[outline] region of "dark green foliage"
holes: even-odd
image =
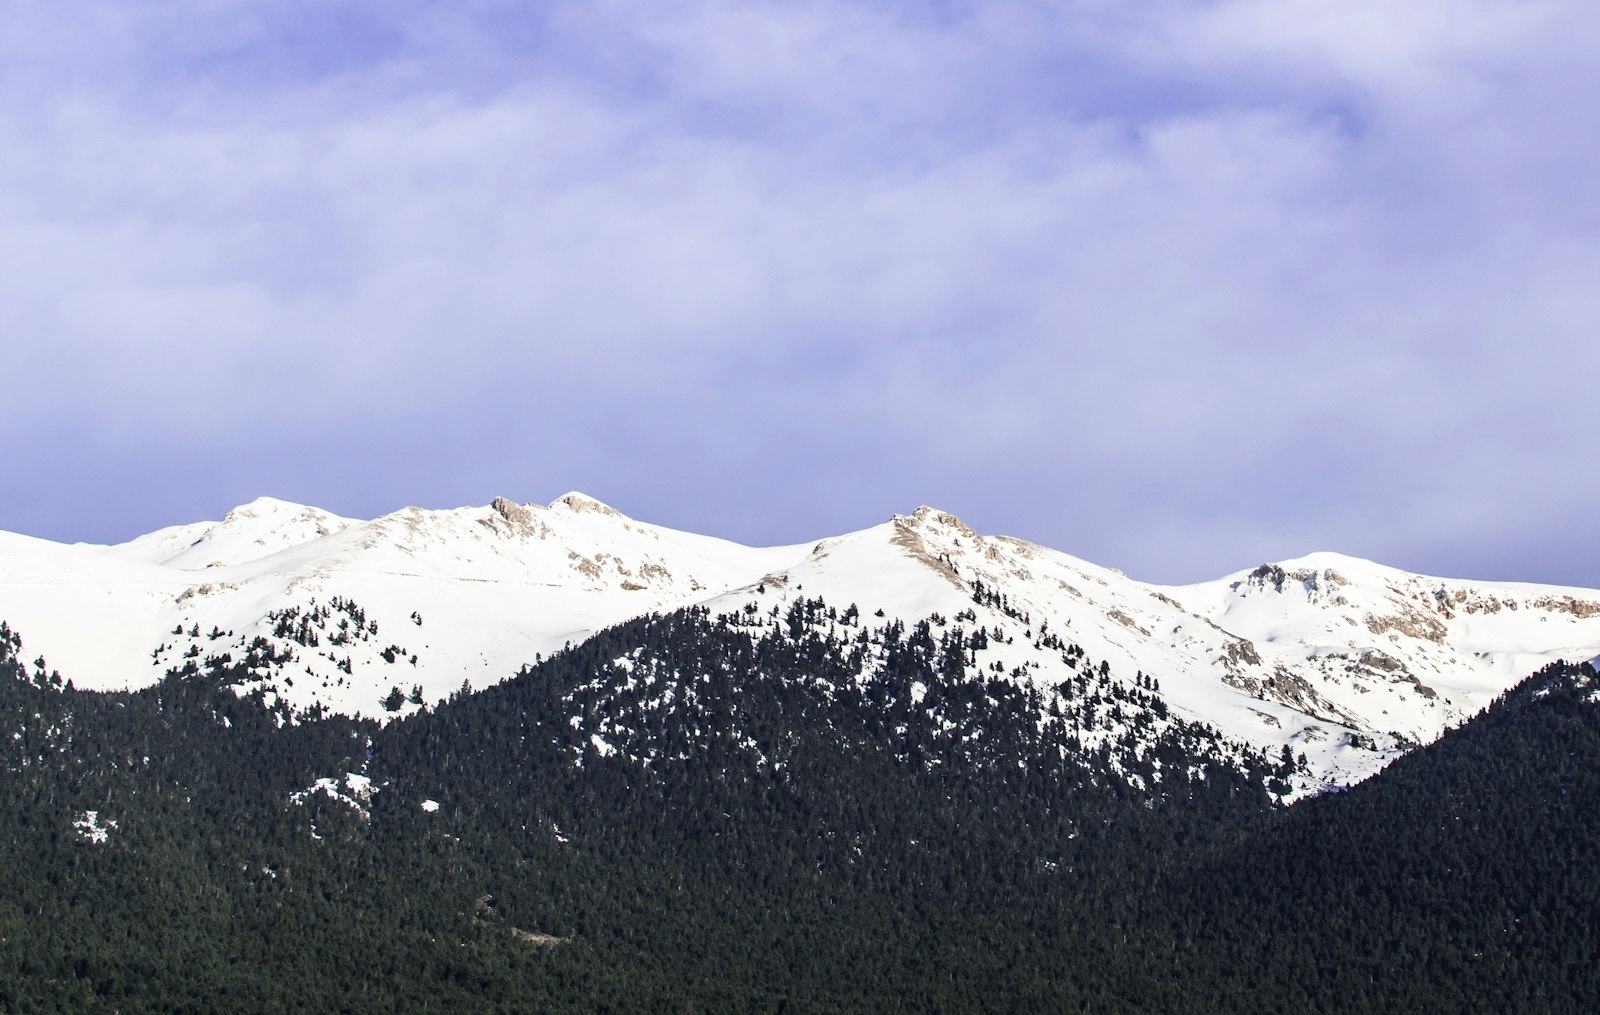
[[[479,694],[464,694],[390,724],[301,716],[227,689],[261,658],[196,662],[137,694],[80,693],[23,657],[20,638],[0,630],[0,1011],[1275,1011],[1588,1011],[1600,997],[1592,958],[1600,946],[1600,725],[1591,670],[1559,667],[1538,675],[1472,723],[1355,789],[1285,809],[1272,801],[1297,759],[1261,757],[1166,715],[1152,677],[1124,689],[1058,639],[1080,676],[1046,693],[1009,674],[970,675],[964,663],[982,633],[944,622],[864,629],[854,607],[839,615],[815,599],[771,615],[711,619],[700,610],[626,623]],[[351,772],[370,777],[377,792],[334,797],[312,786]],[[89,810],[110,835],[87,842],[74,828]]]
[[[1175,883],[1167,905],[1182,922],[1166,941],[1186,969],[1204,972],[1184,981],[1190,997],[1206,998],[1205,1007],[1236,1012],[1293,1010],[1284,999],[1300,998],[1300,1010],[1396,1011],[1591,1012],[1600,1001],[1600,820],[1600,685],[1590,667],[1557,665],[1520,684],[1470,723],[1351,790],[1299,804],[1240,846],[1206,857]],[[1210,923],[1207,934],[1180,935],[1197,928],[1200,914]]]

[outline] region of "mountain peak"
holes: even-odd
[[[496,496],[490,506],[491,511],[505,524],[503,530],[513,535],[547,537],[549,533],[548,527],[538,517],[536,513],[540,508],[536,505],[527,505],[519,504],[507,498]],[[485,522],[492,528],[502,528],[495,518],[491,517]]]
[[[495,496],[490,505],[491,509],[502,516],[508,518],[526,511],[527,507],[503,496]]]
[[[268,496],[261,496],[245,504],[239,505],[230,510],[224,517],[224,523],[266,515],[305,512],[324,513],[317,509],[305,505]]]
[[[1332,570],[1356,573],[1368,573],[1382,571],[1391,571],[1395,569],[1368,559],[1328,550],[1319,550],[1297,557],[1275,562],[1279,566],[1291,569]]]
[[[558,507],[565,508],[576,513],[582,513],[591,512],[614,517],[621,517],[621,513],[615,509],[595,498],[577,491],[570,491],[550,503],[549,507],[553,509]]]
[[[971,538],[975,538],[978,534],[956,515],[928,505],[921,505],[910,516],[902,516],[907,520],[925,526],[933,526],[952,529]]]

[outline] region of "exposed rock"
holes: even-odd
[[[1232,671],[1237,671],[1241,664],[1256,667],[1261,666],[1261,658],[1255,648],[1254,643],[1247,639],[1235,637],[1231,637],[1229,641],[1223,645],[1222,656],[1225,667]]]
[[[911,519],[920,523],[934,525],[955,530],[959,534],[970,539],[978,539],[978,534],[955,515],[926,506],[922,506],[912,513]]]
[[[1359,660],[1360,664],[1372,669],[1380,670],[1392,673],[1405,672],[1405,666],[1400,660],[1381,651],[1373,649],[1364,651],[1361,655]]]
[[[968,586],[955,572],[950,563],[931,552],[914,523],[923,512],[949,518],[959,525],[959,520],[940,512],[936,513],[930,509],[922,508],[910,519],[897,516],[894,520],[895,533],[891,541],[912,557],[942,576],[957,588],[965,592]]]
[[[1257,672],[1245,672],[1225,662],[1226,671],[1223,677],[1223,682],[1259,699],[1278,701],[1314,718],[1344,726],[1358,725],[1357,718],[1324,697],[1305,679],[1280,665],[1275,667],[1270,676],[1262,677]]]
[[[492,515],[482,520],[482,524],[502,535],[526,538],[547,538],[550,533],[548,526],[536,515],[533,508],[518,504],[504,497],[496,497],[491,503]]]
[[[1269,587],[1275,592],[1282,592],[1284,584],[1289,579],[1283,567],[1276,564],[1261,564],[1247,576],[1247,583],[1254,587],[1264,589]]]
[[[612,507],[584,494],[574,491],[562,496],[551,502],[551,508],[562,507],[576,513],[592,513],[619,518],[623,516]]]
[[[1415,638],[1443,644],[1447,633],[1445,625],[1437,618],[1424,613],[1407,603],[1398,603],[1399,612],[1386,616],[1366,615],[1365,622],[1369,631],[1378,635],[1394,632]]]
[[[1600,603],[1577,599],[1570,595],[1540,597],[1532,603],[1534,607],[1552,612],[1569,614],[1580,619],[1586,619],[1600,615]]]
[[[1150,637],[1151,633],[1148,629],[1140,625],[1131,617],[1119,609],[1114,608],[1106,612],[1107,616],[1126,627],[1136,631],[1143,636]]]
[[[543,933],[525,931],[518,928],[512,927],[510,931],[513,938],[518,941],[539,947],[554,947],[572,942],[573,938],[569,936],[561,937]]]

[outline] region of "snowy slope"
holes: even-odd
[[[754,548],[641,523],[579,493],[542,507],[498,499],[486,507],[431,511],[410,508],[367,522],[266,498],[232,511],[222,522],[172,527],[117,546],[61,545],[0,532],[0,616],[22,635],[29,658],[38,654],[82,687],[128,687],[151,683],[168,668],[226,653],[239,660],[253,644],[280,661],[259,668],[254,682],[296,706],[375,714],[392,687],[431,703],[463,687],[484,687],[543,655],[624,619],[693,604],[766,623],[797,596],[857,608],[864,618],[958,625],[987,635],[972,664],[987,671],[1052,686],[1091,667],[1129,684],[1154,680],[1172,711],[1250,745],[1305,753],[1319,779],[1344,782],[1370,774],[1392,757],[1397,744],[1428,741],[1548,660],[1600,656],[1600,591],[1428,578],[1333,554],[1317,554],[1187,587],[1160,587],[1019,539],[981,536],[949,514],[927,508],[862,531],[792,547]]]
[[[1334,554],[1320,554],[1183,588],[1150,585],[1068,555],[1007,537],[982,537],[947,513],[926,508],[874,528],[820,543],[806,560],[768,577],[762,611],[797,595],[884,613],[910,623],[933,614],[992,632],[978,666],[1050,685],[1101,661],[1125,684],[1154,677],[1165,700],[1180,716],[1210,724],[1226,736],[1260,746],[1288,744],[1325,781],[1353,781],[1376,771],[1405,743],[1431,741],[1533,670],[1556,659],[1588,659],[1600,648],[1600,591],[1527,585],[1474,583],[1425,577]],[[719,610],[740,610],[752,597],[741,591],[712,603]],[[1063,646],[1080,647],[1088,663],[1072,661]]]
[[[1321,553],[1233,575],[1221,581],[1167,591],[1197,614],[1226,629],[1248,635],[1267,666],[1287,669],[1314,686],[1330,707],[1362,728],[1397,731],[1413,740],[1430,741],[1447,725],[1469,716],[1507,686],[1557,658],[1578,662],[1593,655],[1600,632],[1600,591],[1510,583],[1480,583],[1415,575],[1353,557]],[[1248,686],[1252,675],[1242,670],[1237,679]]]
[[[165,528],[116,546],[100,547],[108,555],[127,561],[161,564],[183,569],[246,563],[339,531],[356,523],[323,510],[264,497],[230,511],[221,522],[203,522]]]
[[[150,653],[178,602],[194,584],[191,576],[156,565],[119,560],[86,546],[69,546],[0,531],[0,618],[23,636],[23,647],[30,661],[42,654],[50,667],[86,688],[141,685],[154,681],[162,671],[151,668]]]
[[[362,523],[298,505],[264,499],[232,511],[222,523],[178,526],[113,547],[65,546],[8,534],[0,545],[0,613],[49,664],[83,687],[120,688],[151,683],[170,667],[227,653],[238,659],[257,637],[295,658],[262,678],[295,706],[372,714],[390,687],[419,688],[426,702],[499,680],[535,659],[608,625],[645,613],[681,607],[741,584],[804,552],[804,548],[757,549],[637,522],[582,494],[569,494],[544,507],[498,499],[488,507],[433,511],[411,508]]]

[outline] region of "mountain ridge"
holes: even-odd
[[[409,507],[364,522],[268,497],[237,507],[220,521],[174,526],[113,546],[67,545],[0,533],[0,613],[37,653],[83,687],[138,687],[169,670],[224,657],[264,659],[240,691],[259,689],[291,708],[386,714],[378,702],[410,689],[400,715],[459,690],[483,688],[552,652],[629,618],[695,606],[732,617],[781,616],[797,601],[815,599],[903,621],[953,623],[974,638],[969,667],[1051,687],[1084,666],[1098,666],[1129,687],[1156,681],[1176,712],[1254,746],[1307,754],[1314,777],[1299,789],[1364,778],[1409,744],[1431,741],[1529,672],[1556,660],[1600,657],[1600,591],[1557,586],[1434,578],[1327,551],[1241,570],[1213,581],[1173,587],[1139,582],[1116,570],[1013,537],[981,535],[953,514],[926,506],[865,529],[787,546],[758,548],[641,522],[576,490],[543,506],[496,498],[487,506],[432,510]]]

